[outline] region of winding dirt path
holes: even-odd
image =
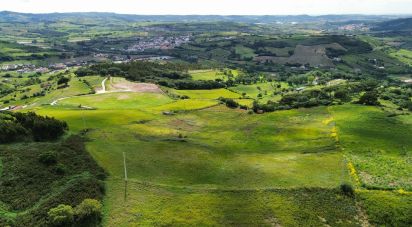
[[[108,91],[107,92],[105,83],[109,77],[107,77],[102,80],[101,85],[101,89],[96,89],[96,93],[94,94],[90,94],[78,95],[63,97],[57,99],[51,102],[50,105],[54,106],[55,105],[60,101],[69,98],[79,96],[89,96],[97,94],[111,93],[120,92],[133,92],[154,93],[163,93],[163,92],[157,85],[148,83],[136,83],[128,81],[125,81],[111,84],[111,87],[115,89],[113,90]]]
[[[106,88],[105,83],[108,78],[107,76],[101,83],[102,89],[95,92],[97,93],[95,94],[106,93]]]

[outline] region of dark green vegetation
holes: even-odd
[[[187,72],[189,69],[199,67],[195,65],[174,63],[163,64],[148,62],[139,62],[139,61],[126,64],[104,64],[94,65],[89,68],[81,68],[76,71],[75,74],[80,77],[90,75],[115,76],[121,76],[133,81],[136,81],[150,83],[156,83],[163,86],[179,89],[210,89],[226,87],[226,83],[231,83],[227,82],[212,80],[202,80],[194,81]]]
[[[389,32],[387,31],[396,32],[412,32],[412,18],[401,18],[403,19],[399,19],[382,22],[378,24],[377,25],[377,26],[372,29],[375,31],[384,31]]]
[[[71,136],[62,141],[53,143],[46,142],[28,143],[16,143],[9,145],[1,145],[1,150],[0,157],[1,161],[0,194],[0,225],[10,224],[14,226],[47,226],[51,223],[47,213],[50,209],[60,204],[77,205],[81,203],[84,199],[91,198],[100,200],[103,198],[104,190],[103,180],[105,176],[105,172],[100,168],[85,150],[84,142],[82,138],[78,136]]]
[[[372,224],[378,226],[399,226],[406,227],[412,225],[411,212],[412,214],[412,198],[411,194],[400,193],[383,191],[377,191],[373,192],[369,191],[363,191],[359,193],[359,200],[364,204],[362,205],[366,208],[366,212],[370,219]]]
[[[62,141],[54,142],[31,142],[35,141],[45,141],[56,140],[64,134],[68,127],[66,122],[47,117],[39,116],[32,112],[27,113],[13,112],[0,113],[0,143],[7,143],[16,142],[8,145],[0,145],[1,174],[0,181],[0,225],[25,226],[29,225],[42,226],[57,224],[47,215],[48,210],[62,203],[73,205],[77,205],[85,199],[91,198],[102,199],[104,192],[104,186],[102,181],[105,177],[105,173],[88,154],[84,145],[84,139],[78,136],[70,136]],[[94,226],[100,222],[95,214],[81,214],[69,223],[82,223],[86,226]],[[86,210],[80,206],[79,210]]]
[[[234,16],[141,16],[93,13],[36,15],[0,12],[0,111],[0,125],[0,197],[0,225],[23,226],[196,226],[375,226],[412,226],[411,182],[412,88],[410,81],[412,69],[412,40],[405,29],[399,27],[402,21],[387,21],[385,16],[283,16],[242,17]],[[125,162],[129,181],[125,185]]]
[[[20,140],[26,140],[43,141],[54,140],[60,137],[69,128],[65,122],[57,120],[53,118],[39,116],[32,112],[26,113],[15,113],[9,112],[7,113],[0,113],[0,143],[14,142]]]

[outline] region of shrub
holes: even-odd
[[[61,204],[56,207],[49,210],[47,214],[48,214],[50,224],[54,226],[70,226],[73,224],[74,218],[74,212],[72,207],[68,205]]]
[[[95,225],[99,223],[101,219],[102,215],[102,205],[98,200],[92,199],[84,199],[79,205],[75,207],[74,211],[76,219],[76,223],[82,224],[85,225],[87,224],[91,226],[91,225]]]
[[[219,100],[224,103],[225,103],[227,107],[231,108],[235,108],[239,107],[239,104],[235,101],[233,99],[220,97]]]
[[[352,186],[352,185],[345,183],[344,183],[340,185],[341,192],[345,195],[351,197],[353,197],[355,195],[354,190]]]
[[[55,152],[49,151],[50,152],[45,152],[39,155],[39,162],[44,163],[42,164],[48,165],[55,164],[57,161],[57,156]]]
[[[65,77],[61,77],[57,82],[58,85],[65,84],[66,84],[71,80],[69,78]]]
[[[65,122],[57,120],[53,118],[40,116],[32,112],[26,113],[10,113],[10,115],[14,117],[13,121],[15,124],[19,124],[29,131],[30,131],[32,136],[35,141],[41,141],[54,140],[63,135],[68,128],[67,124]]]
[[[59,175],[64,175],[66,172],[66,166],[63,164],[59,163],[54,169],[55,173]]]
[[[13,122],[3,121],[0,120],[0,143],[6,143],[13,142],[19,139],[20,138],[24,138],[28,133],[26,129],[20,124],[17,124]]]
[[[378,96],[376,92],[374,91],[367,91],[361,96],[358,102],[360,104],[375,106],[380,105],[380,103],[378,101]]]

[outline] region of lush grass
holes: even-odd
[[[171,94],[172,93],[182,96],[184,95],[189,97],[192,99],[218,99],[219,97],[230,98],[238,98],[242,96],[229,90],[221,88],[223,89],[203,90],[171,90]]]
[[[250,115],[242,111],[232,111],[222,106],[209,109],[171,116],[155,115],[150,117],[144,116],[126,120],[125,115],[121,115],[122,121],[119,121],[116,128],[110,126],[91,131],[89,135],[93,140],[88,145],[88,149],[102,166],[108,170],[114,178],[123,176],[122,153],[126,150],[129,164],[128,170],[129,178],[157,183],[183,186],[216,187],[232,187],[251,188],[313,186],[336,187],[342,182],[348,180],[342,156],[335,148],[334,141],[330,136],[330,126],[322,124],[322,119],[328,117],[323,108],[309,111],[290,111],[262,116]],[[280,124],[279,120],[287,117],[291,120]],[[318,168],[310,168],[316,164]],[[116,116],[106,116],[111,119]],[[234,117],[239,120],[233,122]],[[67,119],[69,123],[74,121]],[[290,124],[290,128],[284,127]]]
[[[235,101],[241,105],[247,106],[248,108],[252,108],[254,100],[255,99],[235,99]]]
[[[240,45],[236,45],[235,49],[235,53],[240,55],[242,59],[245,58],[252,58],[256,56],[256,55],[253,49]]]
[[[143,93],[121,92],[115,92],[115,93],[93,94],[95,95],[73,97],[62,100],[58,102],[58,105],[67,106],[79,106],[79,105],[97,108],[100,109],[142,109],[155,106],[166,104],[172,101],[171,99],[166,96],[162,94],[152,93]]]
[[[157,106],[150,109],[155,112],[155,113],[159,111],[185,111],[203,109],[209,107],[214,106],[219,104],[219,102],[215,100],[203,99],[186,99],[182,100],[179,100],[159,106]]]
[[[55,100],[60,98],[88,94],[92,93],[91,88],[80,79],[76,77],[72,73],[71,79],[66,87],[57,87],[56,80],[48,82],[51,86],[46,96],[42,96],[32,97],[34,93],[38,93],[42,91],[41,84],[36,84],[27,86],[23,86],[24,82],[28,80],[28,78],[18,78],[15,82],[13,77],[13,81],[16,85],[20,85],[16,91],[6,96],[0,98],[0,100],[12,100],[8,105],[29,105],[36,106],[44,104],[49,104]],[[48,78],[48,77],[42,76],[39,78],[43,81],[43,85]],[[31,98],[26,99],[22,99],[23,96],[27,96]]]
[[[163,186],[157,186],[145,183],[130,181],[128,183],[126,201],[124,197],[124,182],[120,180],[110,180],[108,188],[108,193],[105,204],[110,211],[105,221],[106,226],[128,225],[135,226],[267,226],[322,226],[326,224],[333,226],[359,226],[358,222],[355,218],[356,214],[356,208],[353,200],[340,194],[337,190],[321,189],[261,190],[209,190],[178,188]]]
[[[243,111],[233,111],[221,105],[210,109],[171,116],[166,116],[141,110],[81,110],[61,109],[57,107],[37,110],[38,114],[46,114],[67,121],[72,131],[79,131],[84,128],[91,128],[89,135],[92,140],[88,145],[88,149],[102,166],[106,168],[113,176],[122,176],[121,153],[127,151],[131,166],[129,172],[131,178],[169,184],[186,185],[200,184],[230,187],[282,187],[313,186],[336,187],[339,183],[348,179],[345,173],[345,168],[341,154],[337,152],[334,140],[331,136],[331,127],[322,122],[329,117],[324,108],[307,109],[279,112],[263,115],[250,115]],[[182,100],[181,102],[191,102],[191,100]],[[193,168],[198,171],[187,171]],[[316,164],[318,168],[310,168]]]
[[[88,83],[94,88],[92,89],[101,89],[101,83],[104,79],[104,77],[100,76],[85,76],[83,77],[80,78],[89,82]]]
[[[356,168],[361,181],[365,187],[396,188],[412,189],[411,178],[410,172],[412,171],[410,163],[411,157],[412,140],[410,138],[412,131],[411,124],[406,122],[401,118],[395,117],[387,117],[388,114],[375,107],[368,107],[352,105],[344,105],[331,108],[337,127],[341,145]]]
[[[402,62],[404,63],[412,66],[412,51],[404,49],[401,49],[397,51],[389,54],[391,55],[391,56],[396,58]]]
[[[219,79],[224,81],[228,80],[228,76],[223,73],[225,72],[218,70],[211,69],[207,70],[193,70],[189,71],[189,73],[192,77],[193,80],[214,80]],[[239,75],[239,71],[237,70],[226,69],[225,71],[231,72],[230,73],[234,76],[232,77],[236,77]]]
[[[226,80],[226,76],[221,72],[217,70],[192,70],[194,71],[189,71],[189,73],[192,77],[193,80],[213,80],[217,79]]]
[[[231,87],[230,90],[232,90],[240,94],[246,93],[246,97],[254,99],[259,99],[258,95],[261,94],[260,100],[261,99],[263,99],[263,101],[272,100],[277,101],[281,98],[280,97],[279,95],[274,95],[274,92],[280,92],[283,88],[287,88],[289,87],[287,83],[281,82],[282,83],[275,82],[277,83],[271,82],[265,82],[261,83],[253,84],[249,85],[245,85],[241,84],[234,87]],[[281,84],[281,88],[277,88],[277,84]]]
[[[135,121],[152,119],[154,116],[151,114],[136,110],[131,111],[121,110],[85,110],[67,109],[63,109],[59,107],[43,107],[41,108],[34,109],[38,114],[51,116],[56,118],[67,122],[71,131],[75,133],[82,131],[84,129],[97,129],[114,128],[120,125],[130,124]]]
[[[407,227],[412,225],[412,194],[410,193],[395,192],[377,191],[360,191],[358,194],[359,199],[362,203],[368,217],[370,223],[376,226],[388,226]]]
[[[89,127],[87,149],[96,161],[111,175],[107,182],[108,194],[105,200],[105,224],[110,226],[117,225],[204,225],[249,225],[319,226],[325,224],[333,226],[358,226],[360,221],[354,218],[358,213],[354,200],[339,193],[336,189],[342,182],[351,182],[344,154],[354,165],[363,184],[371,186],[408,188],[409,175],[408,162],[403,153],[411,147],[407,136],[411,129],[408,116],[389,118],[379,108],[349,105],[280,111],[258,115],[228,108],[214,100],[221,96],[237,98],[242,95],[223,89],[206,91],[172,90],[180,95],[188,95],[190,99],[174,101],[163,94],[121,93],[112,93],[79,97],[62,100],[58,106],[38,107],[35,111],[67,121],[72,131],[77,132]],[[124,185],[123,152],[125,152],[129,180],[126,200],[124,200]],[[244,85],[240,91],[256,94],[256,85]],[[99,108],[96,110],[80,110],[75,107],[80,104]],[[363,202],[367,212],[373,212],[373,205],[364,198]],[[174,111],[185,110],[174,115],[163,115],[161,111]],[[271,88],[270,83],[261,83],[262,90]],[[240,101],[251,102],[251,99],[236,99]],[[398,130],[380,130],[383,128],[395,128]],[[400,212],[409,211],[403,205]],[[395,180],[396,186],[388,185]],[[307,190],[301,188],[320,188]],[[370,175],[376,178],[366,178]]]

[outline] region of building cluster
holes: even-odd
[[[368,31],[369,29],[370,28],[366,25],[362,23],[358,24],[349,24],[338,27],[339,30],[348,31]]]
[[[64,70],[68,68],[67,64],[62,63],[58,63],[56,64],[51,64],[46,67],[41,66],[37,66],[33,64],[13,64],[1,65],[0,67],[0,71],[15,71],[18,73],[37,73],[37,72],[41,73],[45,73],[56,70]]]
[[[154,37],[147,39],[141,40],[136,43],[128,48],[127,51],[132,52],[142,52],[148,49],[173,49],[173,48],[181,45],[190,41],[190,36],[188,35],[184,35],[186,36],[169,36],[165,37],[165,36]]]

